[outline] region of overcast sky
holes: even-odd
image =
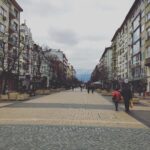
[[[30,27],[32,32],[34,41],[41,45],[47,45],[51,48],[60,49],[65,53],[70,63],[74,66],[76,70],[93,70],[95,66],[98,62],[105,48],[111,45],[111,39],[117,29],[121,24],[134,1],[135,0],[17,0],[23,9],[24,10],[21,16],[22,23],[25,19],[27,24]]]

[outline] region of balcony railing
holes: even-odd
[[[8,43],[9,41],[9,45],[10,44],[13,46],[17,46],[18,42],[17,44],[17,41],[12,38],[9,38]]]
[[[150,57],[146,59],[145,62],[145,66],[146,66],[150,67]]]
[[[17,32],[17,30],[14,25],[11,25],[9,26],[10,32]]]
[[[134,64],[131,64],[131,68],[135,68],[141,66],[141,64],[142,63],[138,62]]]

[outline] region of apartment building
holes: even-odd
[[[76,73],[75,70],[71,64],[69,63],[67,67],[67,77],[66,77],[68,81],[72,81],[75,77]]]
[[[33,47],[34,43],[32,38],[32,34],[30,30],[26,24],[27,23],[22,23],[20,26],[20,45],[19,50],[20,48],[19,64],[19,79],[21,83],[19,84],[24,85],[27,87],[29,86],[30,80],[31,80],[33,76],[32,75],[32,66],[30,65],[32,65],[31,61],[32,63]]]
[[[112,84],[112,47],[109,47],[105,48],[105,49],[102,55],[98,65],[96,67],[94,73],[93,71],[93,76],[95,73],[95,76],[97,76],[97,73],[99,73],[99,77],[97,77],[95,78],[99,78],[97,79],[101,80],[102,86],[104,88],[111,88]]]
[[[9,23],[9,6],[7,2],[3,0],[1,1],[0,2],[0,71],[2,71],[2,59],[4,51],[6,51],[8,48],[8,39]]]
[[[2,90],[5,86],[6,88],[6,83],[7,81],[8,88],[11,90],[13,90],[17,88],[18,84],[17,85],[18,77],[18,63],[19,45],[19,39],[20,19],[20,12],[24,11],[23,10],[20,6],[16,1],[17,0],[1,0],[0,3],[0,50],[1,56],[0,61],[1,79],[1,85],[0,83]]]
[[[147,0],[146,4],[145,5],[145,12],[144,10],[145,16],[145,31],[144,29],[145,33],[145,43],[143,42],[144,47],[146,51],[145,52],[145,64],[146,68],[147,82],[147,91],[150,92],[150,0]]]
[[[149,0],[135,0],[132,6],[124,20],[122,24],[119,28],[114,35],[112,39],[112,50],[113,48],[112,55],[113,77],[117,76],[116,77],[116,81],[117,79],[120,83],[123,82],[126,78],[130,82],[133,88],[137,91],[141,88],[141,90],[145,90],[147,87],[147,91],[149,91],[150,89],[149,77],[150,73],[148,60],[149,54],[149,46],[150,42],[148,37],[150,32],[149,33],[150,27],[149,29],[150,11]]]
[[[62,81],[66,80],[67,73],[67,69],[68,61],[65,54],[61,51],[59,50],[54,49],[50,49],[46,51],[45,52],[47,57],[48,55],[53,62],[53,78],[57,79],[55,78],[57,78]]]

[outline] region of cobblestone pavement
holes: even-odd
[[[80,92],[78,89],[74,91],[68,91],[62,92],[55,94],[42,97],[33,100],[22,102],[17,102],[7,105],[1,105],[0,112],[0,150],[114,150],[142,150],[149,150],[150,144],[150,130],[149,128],[126,113],[122,107],[120,107],[119,112],[115,112],[112,103],[96,93],[92,94],[93,93],[87,94],[87,91]],[[149,109],[147,106],[147,112]]]
[[[1,136],[0,139],[0,149],[3,150],[149,150],[150,146],[150,133],[148,129],[143,129],[113,128],[99,127],[101,128],[93,127],[84,127],[74,126],[70,127],[64,126],[37,126],[39,125],[34,126],[16,125],[11,126],[7,125],[8,126],[1,126],[0,129]]]

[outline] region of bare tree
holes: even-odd
[[[7,86],[8,80],[13,71],[15,72],[17,71],[17,67],[19,67],[18,64],[19,59],[22,52],[22,49],[14,48],[11,50],[5,49],[5,44],[7,44],[3,42],[3,48],[2,48],[0,61],[2,70],[2,93],[5,94]]]

